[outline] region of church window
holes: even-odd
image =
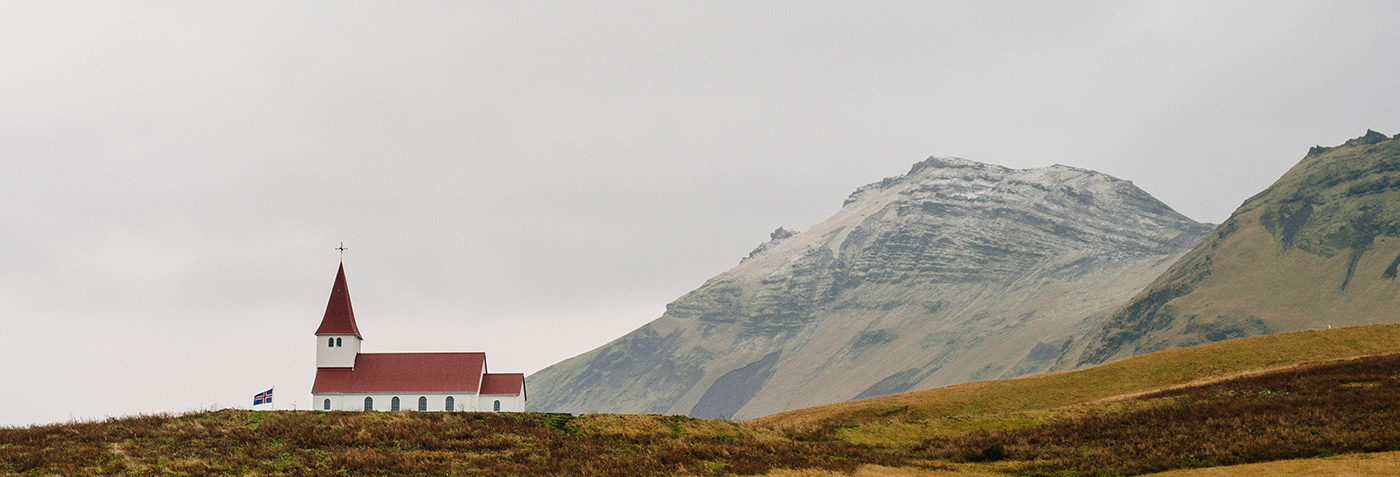
[[[330,409],[330,400],[326,398],[323,402],[323,410],[329,411]]]
[[[501,409],[501,404],[500,400],[495,400],[494,402],[493,409],[494,411],[499,412]]]
[[[367,411],[372,411],[373,409],[373,401],[372,397],[366,397],[364,401],[364,410]]]
[[[427,398],[421,395],[418,401],[418,411],[427,411]]]
[[[341,347],[342,345],[342,339],[340,338],[335,338],[335,346],[337,347]]]
[[[448,396],[445,401],[445,405],[444,409],[449,412],[455,410],[454,399],[452,396]]]
[[[391,405],[391,411],[400,411],[400,399],[396,396],[392,398]]]
[[[334,338],[328,338],[328,347],[334,347]]]

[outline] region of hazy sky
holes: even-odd
[[[347,277],[366,351],[486,351],[492,372],[531,372],[605,343],[660,315],[665,304],[733,265],[779,225],[804,230],[834,213],[855,187],[901,173],[929,155],[949,155],[1021,168],[1063,163],[1124,177],[1195,220],[1217,222],[1288,169],[1314,144],[1333,145],[1371,130],[1400,131],[1400,2],[1235,3],[1209,2],[586,2],[39,2],[0,2],[0,426],[250,404],[253,394],[277,385],[278,407],[309,406],[315,338],[344,240]]]

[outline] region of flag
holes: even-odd
[[[256,394],[254,398],[253,405],[269,404],[273,404],[273,389],[270,389],[265,392],[260,393]]]

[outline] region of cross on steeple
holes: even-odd
[[[347,247],[344,247],[344,243],[340,241],[340,246],[334,249],[340,251],[340,257],[343,262],[343,254],[346,249],[347,251]]]

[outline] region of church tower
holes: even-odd
[[[360,352],[363,339],[356,325],[342,262],[337,274],[323,319],[315,333],[317,349],[316,360],[318,368],[355,368],[356,357]]]

